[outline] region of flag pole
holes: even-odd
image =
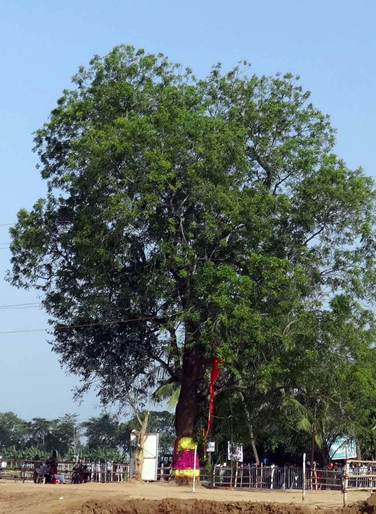
[[[196,474],[196,466],[197,450],[197,446],[196,444],[194,451],[194,459],[193,474],[193,478],[192,491],[194,494],[195,490]]]

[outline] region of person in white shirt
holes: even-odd
[[[112,481],[113,477],[112,475],[113,473],[113,465],[112,461],[108,461],[107,464],[107,477],[106,477],[108,482]]]
[[[0,456],[0,478],[5,475],[5,471],[7,466],[7,462],[2,459],[2,456]]]

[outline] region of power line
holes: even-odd
[[[119,320],[106,322],[85,324],[72,325],[51,327],[55,330],[67,330],[77,328],[87,328],[99,326],[108,326],[115,325],[121,323],[126,323],[140,321],[147,321],[152,320],[157,318],[157,316],[147,316],[149,317],[144,317],[129,319]],[[23,330],[1,331],[0,335],[13,334],[23,333],[46,332],[50,329],[46,328],[44,329],[27,329]]]
[[[30,303],[14,304],[4,305],[0,305],[0,310],[13,309],[22,309],[40,306],[41,305],[40,302],[28,302]]]
[[[0,332],[0,335],[13,334],[25,333],[42,332],[47,332],[48,329],[29,329],[27,330],[22,330],[8,331],[4,331]]]

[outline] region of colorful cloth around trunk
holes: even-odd
[[[196,453],[196,470],[194,470],[194,456],[196,444],[192,438],[188,437],[182,437],[177,441],[176,448],[174,463],[174,476],[181,478],[193,478],[193,476],[199,477],[200,472],[199,469],[199,460],[197,451]]]

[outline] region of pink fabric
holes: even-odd
[[[189,469],[193,469],[194,467],[194,450],[186,450],[179,452],[176,457],[176,460],[174,465],[174,469],[180,470]],[[199,469],[199,463],[198,454],[196,454],[196,469]]]

